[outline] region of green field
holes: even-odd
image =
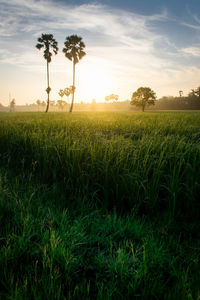
[[[76,112],[72,114],[66,113],[0,113],[0,299],[157,299],[200,299],[200,200],[200,112],[179,112]]]

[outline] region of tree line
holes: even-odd
[[[181,89],[179,92],[179,96],[176,97],[172,96],[165,96],[161,98],[156,101],[156,96],[154,92],[149,88],[144,88],[142,87],[132,94],[132,96],[130,104],[134,105],[134,106],[142,108],[142,112],[147,107],[153,105],[155,110],[200,110],[200,86],[199,86],[195,89],[191,89],[187,96],[183,96],[183,92]]]
[[[183,93],[180,93],[183,91],[179,91],[179,95],[178,97],[169,96],[165,96],[160,99],[157,101],[156,102],[155,109],[162,110],[199,110],[200,108],[200,86],[195,89],[191,89],[187,96],[183,96]]]

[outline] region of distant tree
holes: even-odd
[[[13,112],[15,110],[16,102],[14,98],[13,98],[11,102],[10,103],[10,111]]]
[[[108,96],[106,96],[105,99],[106,101],[110,101],[110,97]]]
[[[66,102],[63,100],[58,100],[57,103],[58,108],[62,110],[62,112],[65,106],[66,106]]]
[[[195,91],[195,95],[199,98],[200,98],[200,86],[198,87],[197,87]]]
[[[119,97],[118,95],[112,94],[110,96],[111,100],[116,101],[118,101]]]
[[[179,96],[182,97],[183,95],[183,91],[181,90],[179,90]]]
[[[65,95],[64,90],[60,89],[58,95],[59,93],[59,95],[61,98],[62,101],[64,96]]]
[[[191,89],[191,90],[188,95],[188,97],[195,97],[196,95],[196,93],[194,89]]]
[[[75,66],[86,54],[84,51],[85,45],[82,40],[82,37],[78,37],[77,35],[73,35],[66,37],[66,41],[64,42],[64,46],[63,51],[65,55],[66,58],[73,62],[73,77],[72,96],[72,102],[70,108],[70,112],[72,112],[73,108],[74,101],[75,85]]]
[[[189,93],[187,98],[188,102],[188,108],[193,109],[200,109],[200,87],[195,88],[197,89],[191,89],[191,91]]]
[[[119,96],[114,94],[111,94],[107,96],[106,95],[105,100],[108,101],[112,100],[117,101],[119,98]]]
[[[55,106],[55,100],[50,100],[49,103],[50,107],[54,108]]]
[[[67,97],[67,102],[69,102],[69,97],[72,92],[72,86],[68,88],[66,88],[64,89],[64,93]]]
[[[42,107],[45,107],[46,105],[45,101],[42,101],[41,104]]]
[[[46,59],[47,63],[47,87],[46,91],[48,96],[47,101],[46,112],[48,112],[49,106],[49,96],[51,89],[49,85],[49,64],[51,61],[52,53],[50,50],[52,49],[55,55],[57,54],[59,49],[58,49],[57,45],[58,45],[57,41],[54,39],[52,34],[42,34],[41,37],[38,38],[38,43],[36,46],[36,47],[39,51],[40,49],[44,48],[44,58]]]
[[[154,105],[155,104],[156,96],[155,92],[151,89],[148,87],[141,87],[137,89],[137,91],[132,94],[132,96],[130,104],[134,105],[138,107],[141,107],[143,112],[144,112],[146,106]]]

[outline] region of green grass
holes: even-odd
[[[71,114],[59,113],[17,113],[0,115],[0,158],[1,164],[0,197],[0,296],[4,299],[192,299],[200,298],[199,237],[199,211],[200,169],[198,165],[200,160],[200,113],[196,112],[137,113],[131,112],[107,113],[75,113]]]

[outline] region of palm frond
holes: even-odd
[[[66,57],[70,60],[74,59],[73,60],[75,64],[78,63],[81,58],[87,54],[83,51],[85,47],[85,45],[82,40],[82,37],[80,37],[76,35],[72,35],[67,37],[64,43],[63,53],[64,52]]]
[[[59,50],[57,45],[58,45],[57,41],[54,39],[52,34],[42,34],[41,37],[38,38],[38,42],[39,42],[36,46],[36,48],[40,50],[40,49],[44,47],[44,57],[47,61],[49,63],[51,62],[52,52],[49,50],[52,49],[54,54],[56,55],[58,53],[58,49]]]

